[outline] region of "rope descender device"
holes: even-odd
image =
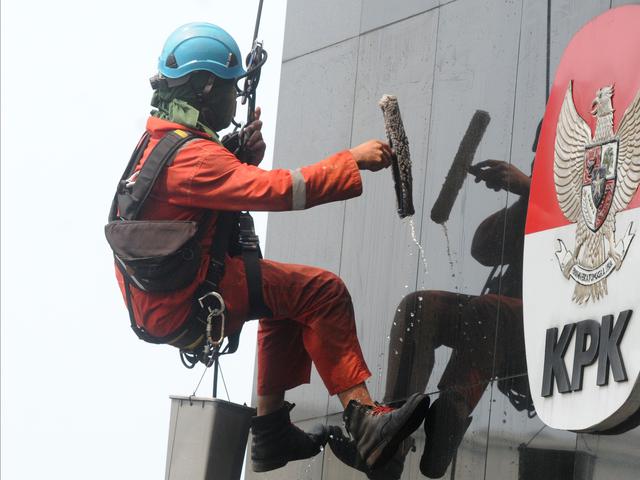
[[[263,0],[260,0],[258,8],[252,43],[252,49],[245,59],[247,68],[245,74],[236,78],[236,82],[245,80],[242,88],[236,83],[236,92],[238,98],[241,98],[241,105],[248,104],[246,122],[243,126],[239,121],[231,120],[235,127],[233,131],[222,138],[223,145],[236,156],[241,157],[247,138],[246,133],[244,128],[255,120],[256,100],[256,92],[260,80],[261,70],[263,66],[267,61],[268,55],[266,51],[263,47],[263,42],[257,40],[260,25]]]

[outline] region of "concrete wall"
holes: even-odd
[[[266,256],[274,260],[320,266],[341,275],[353,296],[360,342],[373,375],[367,383],[375,399],[383,400],[389,367],[405,366],[406,343],[412,344],[420,361],[434,364],[430,374],[412,363],[413,382],[438,397],[443,375],[464,343],[461,330],[449,331],[446,341],[430,333],[448,329],[423,316],[426,326],[414,325],[408,311],[397,312],[402,298],[416,290],[425,302],[438,300],[437,290],[460,296],[459,311],[450,314],[462,322],[469,295],[480,295],[491,271],[470,255],[475,231],[485,218],[517,202],[519,196],[466,180],[445,228],[430,221],[429,213],[473,113],[479,108],[490,113],[491,121],[474,160],[501,159],[529,175],[533,156],[531,145],[545,106],[547,89],[563,51],[573,34],[588,20],[611,7],[631,2],[603,0],[408,0],[393,2],[378,0],[288,1],[274,167],[296,168],[373,137],[385,138],[378,100],[385,93],[397,95],[412,153],[416,233],[427,254],[428,272],[424,270],[417,248],[411,239],[409,222],[397,219],[391,172],[363,173],[364,191],[362,197],[301,212],[270,214]],[[473,418],[446,478],[467,479],[566,478],[559,465],[546,460],[537,474],[523,470],[526,458],[546,458],[547,450],[576,452],[573,478],[636,479],[640,465],[640,430],[617,436],[591,436],[551,430],[504,395],[511,382],[518,393],[527,375],[520,344],[505,354],[505,347],[519,342],[517,294],[513,303],[494,302],[495,314],[478,325],[478,317],[471,319],[482,337],[477,343],[485,367],[461,374],[460,387],[474,397]],[[341,423],[341,408],[336,398],[330,398],[315,371],[311,383],[288,392],[287,399],[297,404],[292,416],[302,428],[317,422]],[[346,467],[327,451],[310,461],[293,462],[283,469],[259,475],[246,472],[249,479],[358,479],[366,476]],[[402,479],[422,479],[418,466],[425,440],[424,431],[416,432],[417,452],[409,454]],[[509,248],[502,235],[492,248],[504,257]],[[520,227],[503,216],[501,228],[505,234]],[[507,268],[504,260],[498,272]]]

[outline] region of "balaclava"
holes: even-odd
[[[163,81],[154,92],[150,105],[157,108],[150,113],[154,116],[164,119],[202,131],[217,139],[216,132],[227,127],[235,114],[236,104],[235,80],[225,80],[212,76],[209,72],[200,71],[191,74],[187,82],[181,85],[169,87]],[[213,85],[208,95],[202,93],[211,81]]]

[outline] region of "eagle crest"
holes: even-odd
[[[568,251],[561,239],[556,255],[565,278],[573,278],[576,282],[573,301],[580,304],[598,300],[607,294],[607,277],[615,270],[620,268],[634,235],[631,231],[633,221],[629,224],[625,235],[616,242],[615,233],[616,229],[615,220],[616,214],[626,208],[632,199],[640,183],[640,90],[622,117],[617,133],[613,129],[613,104],[614,86],[605,86],[599,90],[593,102],[591,114],[596,117],[595,133],[592,138],[590,127],[575,109],[570,81],[565,96],[557,125],[554,158],[554,178],[558,203],[565,217],[571,222],[576,224],[575,252]]]

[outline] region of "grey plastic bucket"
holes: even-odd
[[[240,480],[251,418],[256,413],[253,408],[218,399],[208,398],[171,396],[171,412],[165,480]]]

